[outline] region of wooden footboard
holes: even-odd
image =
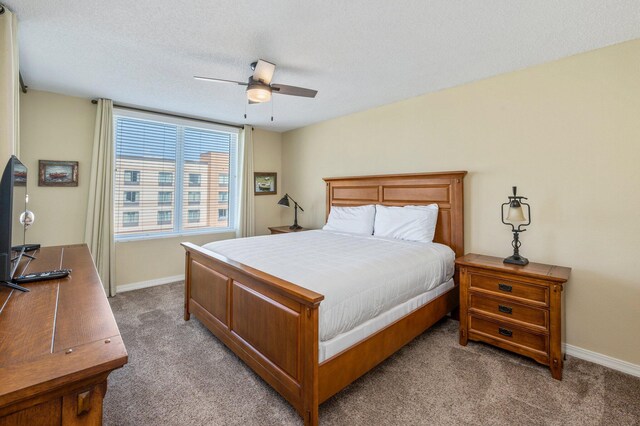
[[[190,243],[183,243],[186,253],[185,284],[185,321],[193,314],[215,335],[276,390],[289,401],[305,420],[305,424],[316,424],[318,417],[318,307],[324,296],[208,251]]]

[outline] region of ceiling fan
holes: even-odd
[[[200,80],[236,84],[242,86],[247,86],[246,92],[249,104],[257,103],[270,102],[272,93],[312,98],[316,96],[317,90],[308,89],[299,87],[279,84],[271,84],[276,65],[265,60],[259,59],[258,61],[251,64],[251,69],[255,72],[249,77],[247,82],[228,80],[198,76],[194,76],[194,78]]]

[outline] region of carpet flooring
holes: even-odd
[[[548,369],[520,356],[472,341],[465,348],[458,344],[457,322],[447,319],[438,323],[376,368],[320,406],[320,423],[326,425],[640,425],[640,379],[574,358],[566,360],[563,381],[552,380]],[[301,425],[301,419],[285,400],[276,393],[194,318],[186,323],[182,318],[183,283],[177,283],[119,294],[109,300],[129,354],[129,364],[111,374],[104,404],[104,425]]]

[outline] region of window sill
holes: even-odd
[[[236,234],[236,229],[228,228],[221,229],[212,229],[193,231],[185,231],[168,234],[146,234],[142,235],[120,236],[115,236],[113,240],[117,243],[123,243],[147,240],[160,239],[168,239],[198,235],[215,234]]]

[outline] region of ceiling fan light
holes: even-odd
[[[250,101],[258,103],[267,102],[271,100],[271,88],[261,85],[250,85],[247,89],[247,96]]]

